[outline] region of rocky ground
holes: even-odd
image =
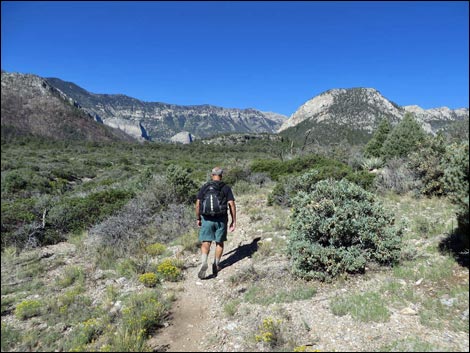
[[[209,267],[209,277],[203,281],[197,278],[199,255],[192,255],[187,258],[188,267],[185,274],[185,280],[177,284],[179,295],[168,323],[149,341],[156,351],[268,351],[275,350],[318,351],[381,351],[386,347],[391,350],[404,351],[434,350],[439,351],[468,351],[469,345],[468,333],[441,328],[431,328],[420,323],[420,303],[408,302],[400,306],[386,305],[390,311],[390,320],[383,322],[359,322],[350,315],[338,316],[333,314],[330,305],[333,299],[342,296],[380,290],[388,283],[395,281],[390,270],[370,269],[365,275],[357,276],[327,284],[318,282],[308,283],[291,277],[288,259],[273,248],[281,246],[288,230],[278,223],[278,230],[266,226],[276,217],[281,217],[287,222],[288,210],[277,210],[275,216],[260,198],[256,207],[259,213],[253,209],[253,197],[243,197],[238,200],[238,229],[229,236],[223,258],[224,269],[214,278]],[[315,293],[310,299],[269,303],[266,298],[275,293],[291,293],[299,288],[315,288]],[[270,317],[280,324],[275,342],[257,341],[254,336],[262,330],[262,320]],[[397,283],[418,293],[433,285],[426,277],[415,281],[400,279]],[[455,265],[452,278],[468,285],[468,268]],[[251,297],[247,295],[254,286],[262,289],[262,293]],[[467,307],[461,314],[468,321],[468,300]],[[210,253],[212,259],[214,247]]]
[[[163,291],[177,294],[164,324],[153,333],[147,343],[153,351],[315,351],[469,351],[468,320],[468,268],[460,265],[445,255],[435,250],[444,233],[422,239],[410,238],[408,248],[422,259],[408,275],[397,275],[396,270],[370,267],[365,274],[341,278],[331,283],[299,280],[291,275],[289,262],[284,250],[288,233],[289,210],[266,205],[266,190],[260,190],[258,194],[249,194],[237,196],[238,222],[236,231],[229,234],[222,260],[223,269],[214,277],[209,266],[206,279],[200,280],[197,276],[200,254],[183,252],[178,248],[172,249],[174,254],[185,261],[184,280],[177,282],[163,282]],[[38,299],[50,292],[44,289],[62,276],[65,267],[78,266],[84,269],[87,283],[86,294],[97,303],[106,303],[106,289],[113,285],[118,293],[137,293],[144,288],[140,283],[93,267],[80,250],[82,243],[59,243],[38,250],[33,254],[25,254],[8,262],[2,255],[2,337],[4,325],[10,325],[24,332],[33,329],[45,332],[49,329],[39,316],[22,322],[14,316],[14,305],[7,302],[12,296],[34,299],[30,294],[37,285]],[[377,292],[390,313],[386,320],[359,320],[349,313],[341,316],[333,314],[332,307],[338,298]],[[115,315],[123,309],[118,299],[107,306],[109,315]],[[25,281],[31,281],[28,291],[9,293],[5,290],[26,285]],[[434,215],[441,206],[437,203],[423,210]],[[56,330],[66,335],[74,331],[62,322],[63,327]],[[445,275],[439,273],[441,263],[450,264]],[[26,267],[30,273],[18,276]],[[213,247],[209,259],[213,258]]]

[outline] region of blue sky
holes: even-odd
[[[1,68],[9,72],[33,73],[43,77],[56,77],[73,82],[93,93],[120,93],[146,101],[162,102],[185,105],[210,104],[224,107],[251,108],[291,115],[306,101],[330,88],[370,87],[377,89],[387,98],[400,105],[416,104],[427,109],[446,105],[452,109],[469,106],[469,5],[466,1],[399,2],[215,1],[210,2],[90,1],[77,2],[1,1]]]

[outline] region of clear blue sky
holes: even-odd
[[[465,1],[411,2],[296,2],[290,1],[140,2],[136,1],[102,2],[40,2],[1,1],[1,67],[8,72],[32,73],[44,77],[56,77],[73,82],[93,93],[120,93],[146,101],[154,101],[186,105],[209,104],[226,107],[253,108],[290,115],[309,99],[331,88],[369,87],[377,89],[387,98],[400,105],[417,104],[424,108],[447,106],[454,109],[469,106],[469,3]]]

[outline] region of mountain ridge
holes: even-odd
[[[347,89],[341,88],[330,89],[310,99],[300,106],[281,126],[277,133],[289,136],[297,136],[313,132],[318,139],[322,139],[322,134],[329,134],[328,143],[332,142],[336,139],[332,132],[340,133],[344,137],[348,135],[356,135],[364,143],[376,128],[382,118],[386,118],[394,125],[398,123],[406,113],[412,113],[427,133],[435,134],[453,122],[468,119],[469,113],[468,108],[461,108],[453,110],[446,107],[433,108],[426,110],[416,105],[410,106],[401,106],[386,98],[375,88],[356,87]]]
[[[45,78],[49,83],[74,100],[87,112],[97,120],[125,131],[136,137],[143,138],[144,133],[151,140],[157,140],[170,141],[176,134],[186,131],[196,138],[209,137],[216,134],[231,132],[238,133],[275,133],[281,124],[287,117],[280,114],[269,112],[264,112],[251,108],[242,109],[236,108],[224,108],[209,104],[197,105],[180,105],[158,102],[145,102],[135,98],[120,94],[100,94],[92,93],[71,82],[67,82],[57,78]],[[142,130],[142,135],[139,136],[138,130]]]
[[[9,73],[1,71],[1,116],[2,136],[38,136],[55,139],[101,141],[120,141],[131,142],[136,140],[122,131],[96,122],[93,117],[78,108],[77,103],[50,85],[42,78],[36,75],[29,74]]]

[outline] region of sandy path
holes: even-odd
[[[147,343],[156,351],[187,352],[201,352],[211,350],[218,327],[217,324],[219,315],[223,315],[223,306],[217,293],[218,286],[224,285],[230,275],[242,264],[244,259],[249,255],[251,239],[244,245],[243,241],[249,219],[242,213],[243,203],[237,203],[237,229],[233,232],[228,234],[228,239],[225,243],[224,252],[221,263],[223,267],[216,278],[212,274],[212,265],[215,249],[215,243],[212,244],[208,259],[209,266],[204,280],[200,280],[197,276],[200,262],[200,254],[194,255],[187,261],[192,264],[185,270],[185,279],[178,284],[181,289],[177,294],[177,298],[172,307],[168,325],[160,329]]]

